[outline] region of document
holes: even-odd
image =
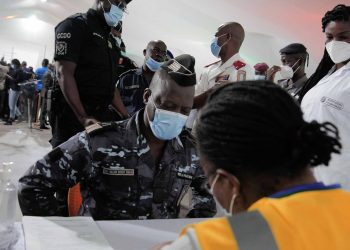
[[[97,225],[91,217],[35,217],[25,216],[23,219],[23,224],[25,240],[26,250],[87,250],[85,249],[94,250],[111,250],[113,249],[109,244]]]

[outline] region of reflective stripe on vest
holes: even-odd
[[[244,213],[240,215],[233,216],[227,217],[235,237],[239,250],[258,250],[262,249],[273,250],[277,250],[278,248],[275,239],[268,223],[259,211],[253,211],[252,212]]]

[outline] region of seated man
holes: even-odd
[[[130,115],[132,115],[141,109],[145,106],[143,99],[143,94],[145,89],[148,88],[154,74],[167,59],[167,48],[166,44],[162,41],[158,40],[154,40],[149,42],[146,49],[143,52],[145,57],[143,66],[138,69],[131,70],[121,75],[117,85],[122,100],[126,108]]]
[[[55,192],[71,187],[80,182],[82,190],[83,203],[81,211],[81,215],[91,214],[96,220],[125,219],[178,218],[181,200],[188,190],[192,188],[192,201],[187,217],[212,217],[216,212],[214,199],[205,188],[206,179],[202,169],[199,164],[193,138],[187,131],[182,131],[193,103],[196,79],[194,68],[195,61],[193,57],[188,55],[183,55],[167,62],[157,71],[149,87],[144,92],[145,107],[128,120],[106,124],[96,124],[89,127],[52,151],[43,158],[35,163],[19,181],[19,202],[24,215],[49,216],[60,215],[55,196]]]

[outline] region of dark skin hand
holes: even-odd
[[[77,65],[76,63],[62,60],[63,61],[58,61],[56,66],[60,75],[59,80],[59,84],[65,98],[75,114],[81,124],[85,127],[93,124],[98,122],[94,117],[88,116],[81,102],[80,97],[78,90],[76,81],[74,75]]]

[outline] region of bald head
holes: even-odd
[[[147,45],[146,49],[144,49],[143,53],[145,57],[145,61],[143,62],[146,62],[149,57],[150,57],[156,61],[159,62],[164,62],[166,59],[167,46],[166,45],[163,41],[159,40],[151,40]]]
[[[240,24],[236,22],[229,22],[224,24],[223,24],[219,27],[218,31],[222,31],[223,33],[227,33],[231,35],[233,40],[239,45],[239,47],[241,46],[243,42],[245,37],[245,33],[244,29],[241,24]]]

